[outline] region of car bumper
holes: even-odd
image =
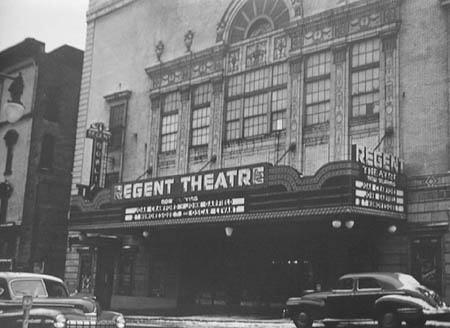
[[[413,320],[418,320],[418,319],[422,320],[445,321],[450,321],[450,308],[444,307],[445,308],[429,309],[425,309],[423,310],[419,308],[407,308],[397,309],[401,320],[406,320],[404,321]]]
[[[424,310],[423,313],[425,319],[428,320],[441,321],[445,321],[449,322],[450,320],[450,307],[443,307],[445,308],[441,308],[429,310]]]

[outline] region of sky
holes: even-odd
[[[86,14],[89,0],[0,0],[0,52],[22,41],[26,38],[30,37],[45,43],[45,48],[46,52],[51,51],[60,46],[66,44],[82,50],[85,48],[86,26]]]

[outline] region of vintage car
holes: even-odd
[[[95,299],[84,297],[70,296],[66,287],[61,279],[49,275],[29,273],[5,272],[0,272],[0,327],[22,327],[23,317],[24,313],[23,306],[23,299],[24,295],[32,295],[32,305],[29,313],[28,326],[30,328],[38,327],[43,328],[51,327],[56,328],[87,327],[92,328],[125,328],[125,321],[123,315],[119,313],[110,311],[102,311]]]
[[[404,320],[409,327],[422,327],[427,320],[450,321],[450,309],[439,297],[435,292],[423,286],[411,276],[403,273],[357,273],[343,275],[338,281],[334,289],[326,292],[315,292],[298,297],[289,298],[287,302],[286,315],[291,318],[297,328],[306,328],[311,327],[314,320],[322,320],[326,327],[332,327],[341,322],[349,322],[362,319],[377,320],[380,328],[398,328]]]

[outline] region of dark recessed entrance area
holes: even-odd
[[[265,312],[280,313],[287,298],[294,295],[300,295],[306,291],[331,288],[335,280],[344,273],[376,270],[377,264],[377,225],[359,226],[357,222],[352,229],[343,228],[337,229],[333,228],[327,219],[319,222],[293,223],[271,223],[234,226],[232,236],[226,236],[224,227],[199,227],[178,231],[179,240],[180,272],[179,309],[190,312]]]

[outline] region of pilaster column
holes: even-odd
[[[333,49],[333,64],[331,72],[331,81],[330,116],[330,161],[346,160],[346,156],[349,152],[348,137],[348,124],[349,120],[348,105],[347,93],[348,77],[347,47],[344,45]]]
[[[217,159],[215,163],[211,163],[210,168],[217,168],[221,167],[222,155],[223,124],[224,116],[224,80],[222,76],[220,76],[212,81],[212,93],[210,127],[210,135],[209,139],[213,142],[209,144],[208,151],[208,160],[211,159],[211,156],[216,155]]]
[[[288,158],[288,163],[286,163],[301,172],[302,170],[302,151],[303,135],[302,131],[303,121],[303,106],[301,102],[303,86],[302,79],[303,81],[303,71],[302,69],[303,59],[302,55],[289,59],[289,75],[290,79],[288,85],[288,91],[290,104],[288,104],[287,121],[288,122],[286,132],[287,132],[286,147],[293,143],[296,143],[296,150],[289,153]]]
[[[158,159],[160,140],[160,133],[161,111],[161,94],[151,95],[151,122],[150,131],[149,150],[149,154],[148,163],[153,169],[153,175],[158,176]]]
[[[176,155],[176,164],[177,168],[176,171],[180,174],[186,173],[188,168],[188,163],[190,140],[190,119],[191,115],[190,96],[190,86],[184,86],[180,88],[181,100],[181,108],[179,113],[178,130],[178,147]]]

